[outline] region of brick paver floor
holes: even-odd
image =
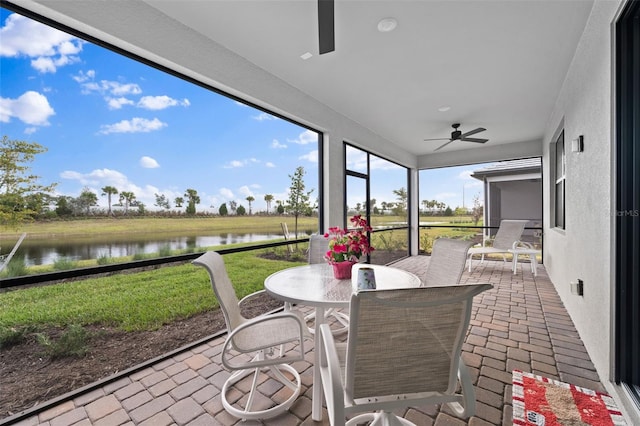
[[[500,261],[486,261],[477,265],[471,273],[465,272],[461,280],[468,283],[491,282],[495,288],[476,297],[469,332],[463,348],[465,361],[471,372],[476,390],[477,408],[475,416],[465,421],[458,419],[446,407],[434,406],[411,407],[402,414],[418,425],[512,425],[511,386],[513,369],[519,369],[603,392],[605,391],[575,328],[542,265],[538,269],[538,276],[534,277],[526,265],[520,265],[516,275],[512,273],[511,264]],[[20,420],[18,425],[190,425],[235,425],[241,423],[224,411],[218,393],[229,374],[220,364],[220,350],[225,336],[220,336],[103,386],[80,394]],[[262,423],[268,425],[296,425],[329,424],[325,417],[322,423],[311,421],[312,343],[309,343],[305,360],[293,365],[301,375],[303,387],[300,397],[287,413]],[[423,277],[429,257],[416,256],[399,261],[394,266],[408,270]],[[262,393],[276,400],[283,395],[266,381],[259,386]],[[262,424],[247,420],[243,425]]]

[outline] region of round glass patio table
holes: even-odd
[[[351,295],[356,287],[358,267],[370,267],[374,269],[377,290],[385,289],[418,287],[422,284],[418,276],[409,272],[389,266],[361,264],[355,264],[352,274],[352,279],[339,280],[334,278],[332,265],[321,263],[290,268],[277,272],[267,277],[264,284],[267,293],[276,298],[290,303],[315,307],[315,328],[314,340],[315,348],[320,348],[320,326],[324,320],[325,309],[332,308],[349,308]],[[312,419],[320,422],[322,415],[322,386],[320,374],[320,353],[314,349],[312,412]]]

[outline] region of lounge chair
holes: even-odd
[[[502,254],[503,259],[506,263],[506,255],[510,249],[514,249],[514,243],[517,243],[521,239],[527,220],[502,220],[491,246],[471,247],[468,251],[469,272],[471,272],[472,266],[472,260],[474,255],[481,255],[481,262],[484,261],[485,254]]]
[[[321,326],[320,362],[320,369],[329,419],[331,426],[360,424],[369,421],[377,425],[414,425],[408,420],[396,417],[399,409],[428,404],[448,404],[455,415],[465,418],[475,414],[475,394],[469,372],[461,357],[461,349],[469,324],[474,296],[491,288],[491,283],[357,292],[352,295],[350,303],[350,323],[347,344],[336,343],[327,323]],[[369,411],[377,412],[360,414],[345,423],[346,416]]]

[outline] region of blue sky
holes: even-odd
[[[317,197],[317,178],[318,168],[317,135],[313,132],[104,49],[33,21],[4,9],[0,9],[0,116],[1,136],[40,143],[49,150],[37,156],[32,166],[33,173],[41,177],[41,184],[57,182],[56,195],[78,196],[85,186],[98,193],[100,206],[106,206],[106,197],[100,196],[102,187],[110,185],[121,191],[130,191],[150,209],[155,209],[155,194],[163,194],[172,202],[189,188],[196,189],[201,199],[198,211],[218,208],[222,203],[234,200],[248,208],[247,196],[254,196],[253,211],[265,210],[264,194],[272,194],[276,200],[286,200],[291,175],[299,165],[305,168],[307,190],[315,189],[311,197]],[[469,175],[478,165],[421,172],[420,199],[437,199],[455,207],[462,204],[462,191],[465,186],[465,205],[470,206],[470,188],[482,189]],[[392,190],[404,185],[404,171],[385,162],[371,172],[378,184],[371,196],[379,201],[394,201]],[[353,206],[358,200],[347,201]]]

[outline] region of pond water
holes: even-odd
[[[65,240],[57,239],[35,240],[26,238],[21,245],[15,256],[24,256],[25,266],[52,264],[59,259],[78,260],[96,259],[102,257],[115,257],[131,256],[138,254],[156,253],[167,248],[174,250],[195,249],[223,245],[241,243],[264,242],[283,238],[282,234],[238,233],[224,233],[212,235],[166,236],[139,237],[135,238],[122,236],[107,240],[91,239],[81,239]],[[3,247],[3,253],[7,251],[8,247]]]

